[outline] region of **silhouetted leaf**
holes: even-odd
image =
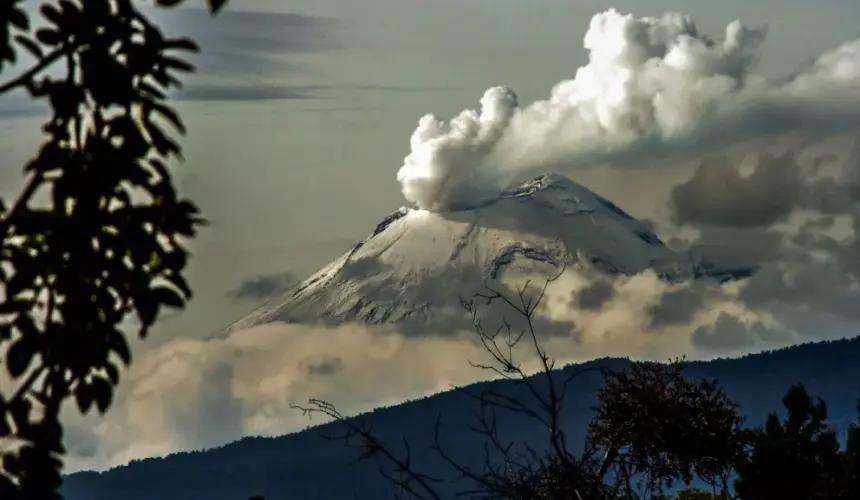
[[[4,323],[0,325],[0,344],[6,341],[11,340],[13,331],[13,327],[11,323]]]
[[[186,130],[185,126],[178,114],[172,108],[150,100],[145,101],[145,106],[148,112],[154,112],[161,116],[170,122],[180,133],[185,134]]]
[[[167,39],[135,2],[53,0],[40,4],[40,11],[49,26],[31,27],[27,15],[13,0],[0,10],[0,62],[14,60],[17,45],[48,66],[11,82],[34,98],[46,98],[53,111],[41,127],[46,136],[37,156],[24,165],[29,188],[21,194],[20,208],[10,217],[3,206],[4,241],[0,271],[4,297],[0,302],[0,337],[7,369],[13,377],[40,374],[37,386],[25,387],[0,413],[15,420],[8,431],[24,444],[15,451],[0,449],[0,497],[6,498],[7,477],[16,479],[24,498],[58,498],[61,463],[55,455],[63,453],[59,408],[72,397],[83,413],[95,406],[102,414],[111,406],[113,387],[120,379],[119,359],[128,366],[132,359],[131,349],[119,327],[129,314],[138,313],[142,338],[157,319],[162,305],[181,308],[192,292],[182,274],[188,261],[185,249],[166,243],[195,232],[202,219],[193,204],[178,200],[171,172],[165,165],[171,155],[181,159],[181,146],[157,124],[162,118],[184,135],[185,128],[179,113],[168,105],[165,89],[181,87],[181,81],[171,73],[194,70],[190,62],[165,54],[170,51],[198,51],[197,44],[187,38]],[[176,6],[181,0],[156,0],[159,6]],[[51,306],[52,315],[43,323],[42,313]],[[37,209],[31,199],[37,192],[41,198]],[[8,27],[23,29],[24,34],[9,32]],[[20,383],[33,384],[31,378],[21,378]]]
[[[75,393],[75,400],[79,410],[82,414],[86,414],[90,409],[94,401],[91,386],[81,382],[76,388]]]
[[[25,31],[30,29],[29,19],[26,13],[21,7],[16,7],[11,9],[7,12],[9,16],[7,20],[9,24],[21,30]]]
[[[199,52],[200,49],[197,43],[190,39],[186,38],[176,38],[172,39],[168,39],[163,42],[163,47],[168,50],[180,50],[192,52]]]
[[[110,348],[114,351],[127,366],[131,363],[131,351],[125,338],[119,331],[115,331],[113,335],[111,335],[109,343]]]
[[[138,314],[140,322],[145,326],[152,325],[154,322],[158,313],[159,304],[155,299],[148,294],[140,294],[135,300],[135,304]]]
[[[104,414],[110,406],[113,396],[113,386],[106,380],[99,377],[94,377],[91,382],[91,386],[93,393],[93,398],[100,413]]]
[[[156,0],[156,5],[163,7],[167,7],[168,8],[177,6],[182,3],[183,0]]]
[[[120,378],[119,374],[119,370],[115,364],[111,363],[107,363],[104,368],[109,379],[114,385],[118,384]]]
[[[55,5],[49,4],[43,4],[40,8],[43,17],[52,23],[58,26],[62,25],[64,20],[61,12]]]
[[[183,307],[184,301],[180,295],[174,290],[170,288],[162,286],[157,286],[152,289],[153,296],[155,297],[158,302],[168,307],[179,308]]]
[[[182,60],[178,58],[167,56],[162,57],[162,63],[168,68],[183,72],[192,72],[196,69],[192,64],[186,61]]]
[[[62,37],[59,32],[53,29],[43,28],[36,31],[36,39],[41,43],[48,46],[56,46],[62,42]]]
[[[37,352],[38,345],[36,339],[29,336],[23,336],[11,344],[6,354],[6,363],[8,372],[13,378],[17,378],[23,374],[31,363]]]
[[[210,11],[213,15],[219,13],[223,7],[227,4],[227,0],[207,0],[209,7]]]
[[[28,51],[34,58],[41,59],[44,55],[44,54],[40,46],[31,39],[23,35],[15,35],[14,40]]]

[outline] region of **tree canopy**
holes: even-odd
[[[164,307],[181,308],[193,294],[184,275],[188,257],[187,243],[204,221],[193,201],[180,197],[173,183],[170,162],[183,157],[176,135],[186,132],[180,115],[169,103],[169,92],[181,86],[181,77],[195,69],[181,54],[199,51],[193,39],[168,37],[140,8],[148,2],[125,0],[60,0],[40,3],[41,23],[34,22],[31,1],[4,0],[0,4],[0,96],[23,91],[33,100],[47,101],[51,110],[41,129],[44,140],[38,152],[23,167],[24,187],[14,199],[0,200],[0,230],[4,234],[0,251],[0,351],[3,365],[15,388],[0,395],[0,442],[4,443],[0,473],[0,498],[57,498],[64,450],[60,414],[66,400],[75,402],[80,412],[108,411],[122,368],[133,360],[126,335],[133,329],[144,338]],[[212,15],[222,9],[227,0],[207,0]],[[177,7],[182,0],[154,0],[159,8]]]

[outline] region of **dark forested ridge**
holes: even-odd
[[[195,500],[247,499],[251,494],[277,500],[339,500],[392,498],[392,486],[378,475],[373,464],[348,465],[358,456],[356,451],[345,447],[343,443],[326,441],[318,434],[326,425],[277,438],[247,438],[219,448],[138,461],[103,473],[87,472],[66,476],[63,491],[68,500],[136,499]],[[790,384],[802,382],[812,395],[826,399],[831,423],[842,431],[856,417],[855,404],[860,392],[860,342],[859,338],[806,344],[740,358],[688,363],[687,376],[716,378],[725,388],[729,396],[738,401],[749,425],[761,425],[769,412],[781,407],[781,399]],[[462,393],[451,391],[392,407],[378,409],[363,416],[394,451],[403,449],[398,445],[402,435],[410,441],[416,468],[445,477],[452,476],[431,451],[424,451],[431,443],[437,414],[442,413],[442,442],[464,462],[477,462],[483,458],[481,438],[467,429],[475,403]],[[571,447],[582,441],[602,379],[598,371],[582,376],[570,389],[564,416]],[[545,442],[546,432],[532,421],[513,415],[504,415],[500,423],[504,436],[534,443]],[[621,359],[601,359],[588,363],[621,369],[628,361]],[[485,382],[508,392],[520,391],[506,381]],[[560,380],[569,367],[556,372]]]

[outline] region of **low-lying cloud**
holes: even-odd
[[[314,397],[329,400],[350,413],[433,393],[493,376],[471,366],[469,362],[489,364],[490,360],[472,329],[421,336],[402,335],[394,326],[373,326],[350,323],[334,326],[291,324],[275,322],[204,340],[176,339],[138,357],[123,382],[114,407],[104,419],[70,419],[71,469],[119,465],[135,458],[214,446],[249,435],[278,435],[307,426],[307,419],[290,406]],[[669,285],[650,272],[612,281],[599,306],[591,303],[588,308],[571,307],[571,293],[579,294],[595,285],[591,277],[571,268],[548,287],[538,313],[551,324],[576,324],[565,332],[553,331],[550,336],[538,330],[543,345],[562,362],[622,354],[644,359],[661,359],[686,353],[693,349],[691,331],[698,327],[706,329],[725,314],[745,320],[735,299],[727,295],[690,315],[687,322],[667,324],[643,334],[652,310],[663,293],[690,285]],[[530,343],[526,342],[513,353],[527,371],[538,368]],[[488,310],[477,302],[479,318]],[[610,283],[600,278],[603,289]]]

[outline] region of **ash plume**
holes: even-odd
[[[515,92],[505,87],[492,87],[482,97],[480,110],[466,110],[448,121],[431,114],[422,117],[411,139],[411,151],[397,175],[405,198],[422,209],[441,212],[471,206],[494,196],[517,176],[530,171],[580,167],[652,153],[690,152],[798,129],[832,133],[860,125],[860,38],[826,52],[789,77],[773,82],[755,73],[767,27],[747,27],[737,20],[727,25],[722,41],[714,40],[699,32],[691,17],[672,12],[659,17],[634,17],[611,9],[593,17],[583,40],[589,55],[587,64],[577,69],[573,78],[556,84],[548,99],[520,107]]]

